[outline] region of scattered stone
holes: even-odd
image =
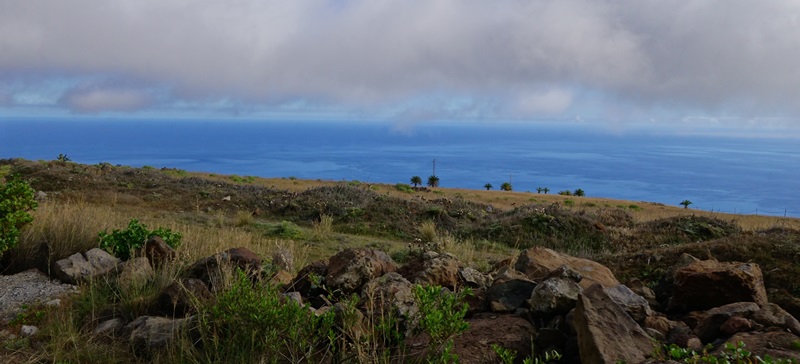
[[[93,338],[97,339],[101,339],[108,340],[113,339],[121,330],[124,326],[124,321],[120,318],[113,318],[102,322],[96,326],[92,333]]]
[[[398,319],[406,334],[410,334],[417,324],[414,321],[418,309],[413,290],[414,285],[399,274],[395,272],[389,272],[382,276],[371,280],[364,287],[361,293],[360,306],[364,307],[368,315],[371,315],[374,320],[378,320],[383,317],[394,317]]]
[[[284,286],[284,291],[296,291],[301,293],[307,303],[309,303],[315,308],[320,308],[328,303],[321,297],[327,294],[327,291],[323,288],[325,283],[325,278],[327,274],[327,264],[322,261],[316,261],[301,269],[297,276]]]
[[[585,289],[597,282],[605,287],[613,287],[620,284],[611,271],[606,267],[596,262],[590,260],[574,257],[548,249],[539,247],[533,247],[520,253],[514,268],[532,279],[537,280],[541,278],[546,277],[549,273],[563,265],[567,266],[580,274],[583,278],[580,282],[581,287]]]
[[[56,262],[54,266],[54,272],[57,278],[66,283],[73,284],[106,274],[114,270],[121,261],[112,255],[98,248],[94,248],[84,253],[77,253]]]
[[[606,292],[611,299],[622,308],[638,323],[644,322],[645,318],[654,314],[654,313],[650,308],[648,301],[644,298],[638,295],[626,286],[621,284],[615,287],[605,289]]]
[[[491,275],[484,274],[475,269],[468,267],[464,267],[458,270],[458,274],[460,278],[463,285],[475,289],[487,289],[492,283],[492,279]]]
[[[159,266],[171,261],[175,258],[176,254],[174,249],[164,242],[162,238],[158,236],[152,236],[147,241],[142,248],[145,257],[147,257],[154,267]]]
[[[293,302],[300,306],[304,305],[303,304],[303,300],[302,295],[298,292],[294,291],[292,292],[288,292],[283,294],[283,296],[286,300],[288,302]]]
[[[46,200],[48,195],[43,191],[40,190],[39,192],[38,190],[35,196],[35,200],[38,202],[42,202]]]
[[[224,197],[223,196],[222,201],[231,201],[231,196],[230,197],[229,195]]]
[[[652,289],[644,284],[641,280],[637,279],[633,279],[626,284],[630,290],[642,297],[649,303],[650,307],[654,310],[659,310],[660,306],[655,293]]]
[[[30,337],[35,335],[39,332],[39,328],[35,326],[29,325],[22,325],[20,329],[20,334],[24,337]]]
[[[118,269],[119,273],[118,278],[118,282],[123,285],[132,286],[141,286],[152,279],[156,275],[147,257],[136,257],[119,264]]]
[[[255,253],[246,248],[240,247],[229,249],[215,255],[201,259],[194,263],[189,269],[188,277],[192,278],[196,278],[201,280],[211,287],[215,287],[215,282],[222,276],[223,270],[235,271],[235,269],[239,269],[253,276],[260,274],[263,260]]]
[[[534,313],[547,316],[563,314],[567,313],[575,307],[581,288],[574,279],[566,278],[556,276],[552,278],[549,278],[535,286],[528,301],[528,305]]]
[[[643,320],[642,326],[647,329],[652,329],[657,331],[666,336],[674,326],[674,323],[667,318],[663,316],[652,315],[654,316],[648,316]]]
[[[60,302],[57,297],[78,292],[77,286],[62,283],[56,280],[52,280],[38,270],[29,270],[27,271],[7,276],[0,275],[0,324],[6,323],[24,311],[23,307],[29,307],[44,302],[53,302],[57,300]]]
[[[513,312],[522,306],[531,296],[536,284],[521,273],[509,268],[500,271],[493,284],[488,291],[488,298],[491,310],[495,312]]]
[[[800,335],[800,322],[794,317],[777,305],[773,303],[765,303],[758,311],[753,314],[752,319],[758,323],[767,326],[780,327],[789,331],[796,335]]]
[[[325,282],[332,290],[339,290],[342,294],[347,295],[358,291],[370,280],[381,276],[389,272],[393,272],[397,270],[397,266],[393,260],[384,252],[377,250],[360,248],[362,249],[347,249],[331,257],[328,266]]]
[[[427,285],[436,285],[450,289],[456,289],[460,284],[459,272],[460,264],[456,257],[448,253],[440,253],[433,251],[425,251],[424,253],[412,255],[410,260],[397,271],[410,282]]]
[[[753,263],[725,263],[713,260],[707,260],[694,262],[676,271],[673,284],[673,294],[670,300],[669,309],[673,311],[683,312],[695,310],[702,310],[738,302],[754,302],[760,305],[767,303],[767,298],[762,273],[758,265]]]
[[[694,329],[693,332],[703,343],[711,343],[721,335],[721,326],[732,317],[740,317],[744,318],[749,317],[755,312],[760,309],[757,304],[750,302],[738,302],[714,308],[706,312],[703,318]]]
[[[183,317],[194,312],[197,303],[209,302],[215,298],[204,282],[198,279],[190,278],[185,278],[174,282],[163,288],[157,297],[153,311],[158,314],[170,317]]]
[[[141,316],[130,323],[122,329],[121,336],[129,340],[135,353],[141,355],[145,355],[164,348],[173,341],[177,334],[182,330],[186,329],[192,321],[192,317],[177,319],[149,316]]]
[[[580,296],[572,318],[573,325],[576,330],[581,362],[586,363],[615,363],[621,361],[632,363],[639,363],[645,360],[653,351],[653,341],[641,327],[621,308],[612,300],[598,283],[584,290]]]
[[[743,317],[737,317],[735,316],[728,319],[721,325],[719,329],[720,333],[724,336],[731,336],[739,332],[751,331],[754,327],[753,322]]]

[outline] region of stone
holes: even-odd
[[[80,282],[106,274],[114,270],[121,260],[106,252],[98,248],[94,248],[84,253],[76,253],[64,259],[58,260],[54,265],[54,272],[56,277],[63,282],[71,284],[76,284]]]
[[[118,281],[120,285],[135,286],[142,286],[154,278],[155,273],[147,257],[135,257],[118,265]]]
[[[497,312],[512,312],[521,307],[530,297],[536,285],[536,283],[529,279],[524,275],[512,269],[505,269],[500,271],[491,287],[488,289],[487,296],[491,310]]]
[[[389,272],[382,276],[371,280],[365,285],[361,293],[360,306],[364,307],[365,311],[374,321],[386,317],[393,317],[399,320],[402,329],[408,335],[416,326],[415,317],[418,312],[418,308],[413,289],[414,285],[405,278],[396,272]]]
[[[273,283],[279,286],[284,286],[289,285],[292,281],[293,277],[290,273],[285,270],[281,269],[276,272],[271,276],[269,280]]]
[[[740,332],[727,339],[726,344],[735,346],[740,342],[745,345],[745,350],[749,351],[752,357],[758,356],[762,358],[768,355],[773,358],[790,359],[796,362],[800,362],[800,352],[794,348],[794,343],[800,341],[800,337],[792,333],[780,330],[775,331],[759,332]],[[724,350],[725,345],[720,345],[712,354],[719,354]]]
[[[657,311],[660,309],[660,305],[658,301],[655,293],[650,287],[646,286],[643,282],[638,279],[632,279],[627,285],[630,290],[642,297],[647,301],[652,309]]]
[[[171,283],[162,289],[157,296],[153,311],[154,313],[171,317],[184,317],[196,311],[196,305],[212,301],[214,298],[207,285],[201,280],[193,278],[184,278]]]
[[[613,301],[622,308],[638,323],[642,323],[646,317],[653,315],[654,313],[650,308],[648,301],[644,298],[638,295],[626,286],[621,284],[615,287],[605,289],[606,292]]]
[[[534,247],[521,252],[514,267],[516,270],[521,272],[533,280],[538,280],[548,275],[549,273],[563,265],[567,266],[579,274],[584,278],[579,283],[584,290],[597,282],[605,287],[613,287],[620,284],[611,271],[606,267],[596,262],[586,259],[574,257],[541,247]]]
[[[527,302],[530,308],[534,313],[547,316],[563,314],[567,313],[575,307],[578,297],[581,291],[581,287],[572,279],[557,276],[548,279],[536,285],[531,294],[530,298]]]
[[[120,318],[114,318],[104,321],[96,326],[92,332],[92,336],[94,339],[107,340],[113,339],[121,330],[124,326],[124,321]]]
[[[768,295],[771,302],[777,304],[791,315],[796,318],[800,318],[800,298],[795,297],[785,289],[773,289],[768,290]]]
[[[703,319],[702,318],[692,332],[704,343],[711,343],[723,334],[720,330],[722,325],[732,317],[738,317],[747,318],[760,309],[757,304],[750,302],[738,302],[714,308],[706,312]]]
[[[694,262],[676,271],[673,282],[673,292],[669,305],[670,312],[684,312],[696,310],[704,310],[735,302],[754,302],[760,305],[767,303],[767,298],[762,273],[758,265],[753,263],[741,263],[733,262],[725,263],[713,260],[707,260]]]
[[[765,326],[779,327],[787,330],[796,335],[800,335],[800,322],[794,317],[776,304],[772,303],[768,303],[763,305],[762,305],[760,309],[752,315],[752,319],[756,322]]]
[[[393,260],[384,252],[371,249],[362,248],[358,249],[347,249],[331,257],[327,269],[327,274],[325,280],[326,284],[330,289],[339,291],[345,295],[360,291],[364,284],[373,279],[397,270],[397,266]]]
[[[657,331],[666,336],[674,326],[674,323],[666,317],[662,316],[652,315],[654,316],[649,316],[644,319],[642,326],[647,329],[652,329]]]
[[[35,326],[29,325],[22,325],[20,329],[20,334],[24,337],[30,337],[35,335],[39,332],[39,328]]]
[[[572,317],[573,326],[576,332],[581,362],[586,364],[603,363],[616,363],[620,361],[632,363],[638,363],[644,361],[653,351],[653,341],[641,327],[620,307],[611,299],[600,284],[596,284],[584,290],[580,296]]]
[[[282,270],[289,271],[294,271],[294,259],[293,255],[290,250],[283,248],[275,250],[272,254],[271,261],[272,265]]]
[[[411,282],[426,285],[435,285],[448,288],[452,290],[460,286],[461,280],[459,276],[460,264],[456,257],[448,253],[440,253],[433,251],[425,251],[424,253],[412,255],[408,262],[397,270],[400,274]]]
[[[481,289],[486,290],[492,283],[492,279],[491,275],[484,274],[473,268],[469,267],[463,267],[458,270],[458,275],[460,279],[462,285],[470,288],[477,289]]]
[[[738,317],[734,316],[729,318],[720,326],[719,331],[723,336],[731,336],[739,332],[751,331],[754,327],[753,322],[743,317]]]
[[[285,292],[294,291],[300,292],[304,298],[304,301],[311,304],[315,308],[320,308],[328,303],[321,297],[328,293],[324,288],[325,280],[327,273],[327,264],[322,261],[315,261],[301,269],[295,277],[287,284],[283,288]]]
[[[188,277],[202,280],[214,290],[215,283],[222,275],[224,270],[234,271],[239,269],[252,276],[260,274],[263,261],[257,254],[246,248],[240,247],[229,249],[217,254],[196,261],[188,270]]]
[[[545,278],[559,278],[568,279],[576,283],[580,283],[584,277],[581,274],[567,265],[562,265],[548,273]]]
[[[145,257],[156,267],[160,266],[173,260],[177,254],[174,249],[164,242],[162,238],[158,236],[151,236],[146,242],[142,248]]]
[[[294,291],[292,292],[288,292],[283,294],[283,298],[284,297],[286,302],[293,302],[300,306],[304,305],[303,304],[303,300],[302,295],[298,292]]]
[[[168,346],[182,330],[186,330],[193,321],[191,317],[178,319],[172,319],[163,317],[145,316],[141,316],[136,319],[121,329],[121,337],[125,338],[129,340],[135,353],[141,355],[146,355],[164,348]]]
[[[60,303],[59,297],[79,292],[76,286],[62,283],[57,280],[52,280],[43,273],[35,269],[22,272],[12,275],[0,275],[0,327],[24,311],[26,307],[34,306],[41,303],[56,302]]]
[[[42,202],[46,200],[48,196],[46,192],[40,190],[36,192],[35,199],[38,202]]]

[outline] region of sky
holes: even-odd
[[[390,121],[402,126],[436,120],[499,122],[555,122],[587,124],[622,129],[649,125],[673,130],[770,131],[800,130],[800,2],[793,0],[758,1],[744,0],[495,0],[291,0],[86,0],[58,1],[0,0],[0,118],[55,116],[76,117],[299,119],[336,119]]]

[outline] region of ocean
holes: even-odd
[[[552,193],[580,188],[589,196],[653,202],[675,205],[686,199],[693,202],[692,208],[725,212],[800,217],[800,197],[797,192],[800,175],[800,144],[792,139],[662,135],[645,132],[614,133],[592,128],[515,124],[502,125],[441,123],[419,124],[403,132],[388,123],[288,121],[278,122],[191,120],[0,119],[0,158],[18,157],[35,160],[52,160],[63,152],[76,162],[91,164],[107,162],[117,165],[166,167],[244,176],[279,177],[332,180],[355,180],[377,183],[408,183],[411,176],[418,175],[424,180],[433,173],[433,160],[442,187],[481,189],[489,182],[497,188],[504,182],[511,182],[515,191],[536,191],[536,187],[548,187]]]

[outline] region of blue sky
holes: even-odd
[[[800,125],[800,3],[796,1],[694,0],[651,1],[631,0],[497,0],[311,1],[236,0],[24,1],[0,0],[0,118],[55,116],[74,117],[301,119],[387,120],[403,128],[430,121],[547,122],[589,124],[614,130],[651,127],[680,132],[704,130],[716,133],[755,132],[797,135]]]

